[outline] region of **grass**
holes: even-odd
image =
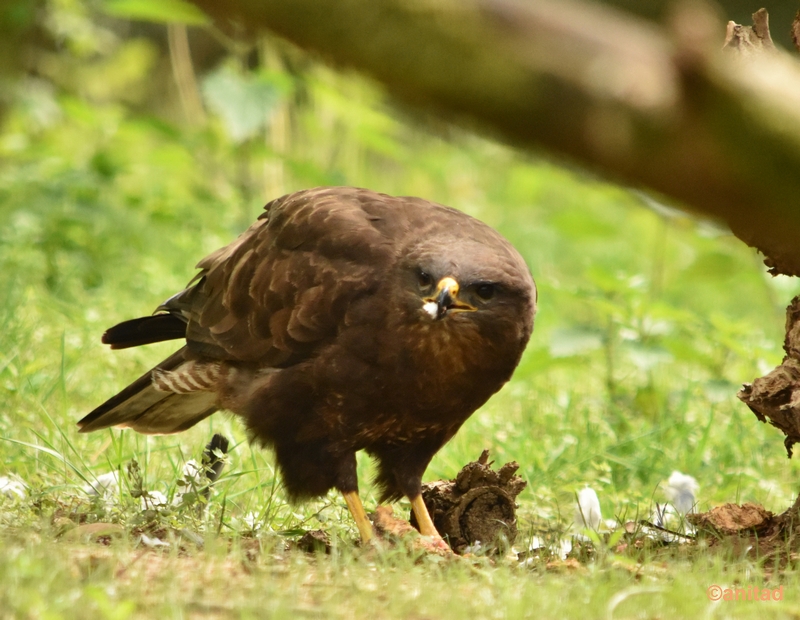
[[[740,558],[702,557],[664,562],[656,558],[638,564],[612,558],[560,571],[546,571],[543,566],[523,567],[512,563],[415,561],[404,552],[365,552],[343,544],[327,556],[284,551],[275,541],[242,539],[232,542],[209,536],[203,549],[153,551],[136,547],[126,537],[102,546],[62,542],[56,545],[42,545],[47,533],[27,530],[24,536],[6,538],[5,552],[0,557],[0,574],[3,580],[0,603],[16,617],[91,617],[114,618],[145,617],[335,617],[420,618],[476,616],[490,618],[556,617],[616,618],[647,617],[795,617],[800,609],[797,574],[781,576],[782,601],[708,601],[709,586],[777,588],[776,582],[765,583],[758,566]]]
[[[308,63],[291,71],[258,73],[258,79],[275,87],[269,114],[291,122],[255,125],[255,134],[235,139],[222,114],[211,115],[208,124],[188,128],[123,97],[149,82],[149,41],[104,34],[103,61],[129,62],[128,81],[97,97],[60,74],[20,81],[0,129],[0,474],[18,476],[28,487],[25,499],[0,493],[0,618],[351,616],[384,618],[485,617],[797,617],[800,613],[798,576],[731,548],[625,551],[603,543],[582,563],[477,559],[451,563],[397,549],[363,550],[353,545],[357,533],[336,494],[298,506],[287,504],[269,453],[251,447],[237,421],[220,413],[180,436],[146,437],[116,430],[78,436],[73,422],[172,351],[171,344],[113,353],[98,343],[105,327],[148,312],[190,280],[196,260],[232,239],[277,194],[319,184],[351,184],[397,194],[419,195],[463,209],[502,231],[524,254],[539,285],[540,305],[534,337],[514,377],[434,459],[424,479],[449,478],[487,447],[498,464],[515,459],[528,486],[520,497],[518,550],[526,550],[534,534],[554,537],[572,521],[575,491],[590,484],[599,494],[604,517],[622,521],[650,515],[655,502],[665,502],[662,485],[674,469],[697,478],[701,511],[721,503],[755,501],[778,513],[790,505],[797,493],[797,461],[787,461],[779,432],[762,424],[734,397],[739,384],[762,374],[780,362],[784,306],[800,289],[794,280],[769,278],[755,253],[715,225],[690,219],[632,192],[475,137],[393,111],[369,83]],[[183,467],[217,431],[234,440],[227,466],[202,516],[194,506],[142,507],[141,490],[176,496]],[[784,587],[783,601],[709,602],[705,591],[711,584]],[[51,12],[76,11],[59,36],[89,37],[101,21],[80,2],[48,5]],[[323,528],[334,545],[331,555],[311,555],[286,547],[305,531]],[[108,471],[120,472],[120,487],[108,500],[87,494],[86,486]],[[47,62],[82,67],[92,77],[92,63],[68,45]],[[375,507],[369,460],[361,458],[358,470],[367,509]],[[80,528],[97,523],[113,524],[97,541]],[[152,549],[141,543],[142,533],[170,544]],[[267,42],[260,54],[294,54]],[[127,475],[134,460],[141,477]]]

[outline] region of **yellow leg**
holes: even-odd
[[[374,536],[373,527],[367,516],[359,496],[357,492],[353,491],[342,494],[350,512],[355,521],[361,536],[362,543],[368,543]]]
[[[421,534],[425,536],[430,536],[440,540],[443,540],[435,527],[421,495],[419,495],[410,499],[412,508]]]

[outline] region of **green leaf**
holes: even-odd
[[[268,122],[270,112],[279,101],[281,93],[286,87],[284,83],[276,80],[267,73],[244,74],[224,66],[206,77],[202,84],[202,90],[208,105],[221,119],[229,135],[235,143],[242,142],[256,135]]]
[[[660,364],[667,364],[673,360],[672,355],[663,347],[643,345],[639,343],[629,343],[625,348],[628,357],[639,369],[648,370],[653,368]]]
[[[712,379],[705,382],[703,386],[703,390],[708,400],[713,403],[717,403],[734,400],[734,396],[740,388],[740,384],[733,383],[724,379]]]
[[[212,22],[209,17],[194,5],[182,0],[106,0],[104,7],[105,12],[110,15],[121,18],[162,23],[178,23],[195,26],[206,25]]]
[[[79,468],[67,460],[65,456],[53,449],[8,437],[3,437],[2,439],[9,442],[36,450],[52,456],[60,461],[73,470],[83,481],[88,483],[89,481]]]
[[[585,354],[601,348],[603,344],[603,338],[601,333],[593,330],[578,328],[557,328],[552,331],[549,346],[549,353],[553,358],[566,357]]]
[[[619,527],[611,533],[606,544],[607,548],[613,549],[622,538],[625,533],[625,529],[623,527]]]

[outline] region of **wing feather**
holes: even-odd
[[[287,365],[304,359],[318,347],[334,338],[351,302],[366,292],[377,288],[395,257],[394,242],[376,227],[377,218],[364,207],[377,194],[352,188],[319,188],[285,196],[269,203],[264,214],[232,244],[209,255],[197,264],[202,271],[190,287],[166,302],[162,308],[188,317],[187,338],[189,350],[208,356],[235,361],[256,361],[266,365]]]

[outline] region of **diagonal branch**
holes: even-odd
[[[738,238],[762,251],[774,273],[800,275],[800,106],[800,64],[783,53],[753,55],[746,63],[720,51],[726,26],[701,3],[679,4],[667,30],[598,3],[574,0],[540,0],[534,3],[510,0],[194,0],[223,26],[234,21],[253,30],[264,27],[340,64],[358,68],[383,83],[398,100],[433,110],[449,119],[487,130],[512,145],[562,155],[625,183],[650,189],[701,213],[726,221]]]

